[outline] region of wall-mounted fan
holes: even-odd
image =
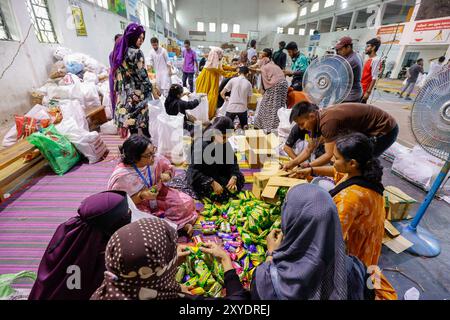
[[[428,257],[433,257],[439,255],[441,250],[438,240],[429,232],[419,225],[429,206],[446,177],[450,168],[450,69],[446,69],[428,79],[419,92],[413,107],[411,120],[413,132],[419,144],[428,152],[432,155],[446,162],[445,163],[430,190],[411,223],[409,224],[403,221],[394,224],[401,232],[401,234],[415,245],[406,250],[413,254]]]
[[[348,61],[342,57],[337,55],[326,55],[313,61],[306,71],[303,80],[303,90],[307,95],[310,101],[322,108],[332,105],[342,103],[349,94],[353,85],[353,74],[352,69]]]

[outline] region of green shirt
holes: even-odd
[[[300,72],[305,72],[309,65],[307,57],[303,54],[301,52],[298,56],[292,59],[293,63],[291,69],[295,72],[302,71]]]

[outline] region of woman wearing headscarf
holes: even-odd
[[[78,216],[70,219],[58,227],[45,252],[39,267],[37,278],[29,297],[30,300],[88,300],[102,282],[105,269],[104,263],[105,259],[105,248],[110,238],[117,230],[131,222],[131,216],[125,192],[111,191],[94,195],[84,200],[78,210]],[[75,288],[71,290],[67,284],[74,284]],[[81,277],[73,281],[70,279],[77,276]],[[67,269],[72,266],[76,266],[76,269]],[[67,272],[75,272],[72,274]]]
[[[249,68],[261,73],[262,79],[262,84],[264,92],[263,99],[255,120],[255,127],[263,130],[269,133],[278,129],[279,123],[278,110],[286,106],[288,90],[288,83],[282,70],[271,60],[272,56],[272,49],[264,49],[261,54],[261,58],[256,65]]]
[[[191,237],[193,230],[193,225],[197,219],[198,215],[195,206],[194,200],[189,196],[175,189],[167,187],[166,183],[170,182],[175,175],[175,171],[170,162],[164,157],[156,154],[156,148],[152,145],[151,140],[144,136],[133,135],[127,140],[126,140],[121,148],[122,162],[117,165],[108,182],[108,190],[118,190],[127,192],[139,210],[153,215],[157,217],[164,218],[176,224],[179,230],[183,230]]]
[[[380,258],[384,234],[385,210],[384,187],[382,183],[383,169],[378,159],[373,156],[373,144],[368,137],[360,133],[354,133],[337,138],[334,153],[334,166],[328,167],[316,167],[299,170],[292,176],[304,178],[314,175],[335,177],[336,188],[330,191],[337,208],[348,253],[357,257],[367,266],[377,266]],[[379,274],[379,288],[375,289],[377,300],[397,300],[396,291],[383,275]]]
[[[246,180],[240,170],[235,153],[227,139],[227,133],[233,132],[233,123],[231,119],[227,117],[219,117],[214,120],[212,125],[205,131],[204,138],[198,139],[193,143],[190,164],[186,176],[189,187],[193,189],[198,198],[208,198],[222,203],[228,201],[232,194],[239,192],[243,189]]]
[[[177,246],[177,233],[164,220],[142,219],[117,231],[111,238],[106,249],[106,270],[103,282],[92,296],[91,300],[165,300],[176,299],[201,300],[205,298],[191,295],[187,288],[177,283],[175,277],[179,263],[189,253],[184,246]],[[224,282],[227,294],[226,299],[235,300],[242,300],[247,296],[232,265],[230,257],[222,261],[224,268]]]
[[[236,68],[229,66],[222,66],[221,62],[223,58],[223,50],[218,47],[213,47],[208,55],[208,59],[203,70],[197,79],[196,84],[196,93],[203,93],[208,95],[209,109],[209,119],[213,119],[216,114],[216,112],[219,94],[220,78],[222,76],[226,78],[231,78],[237,75]]]
[[[132,134],[137,134],[140,128],[145,136],[149,136],[148,123],[148,101],[152,99],[152,85],[149,79],[145,64],[144,54],[140,49],[145,39],[145,30],[143,26],[132,22],[126,29],[123,36],[119,39],[115,46],[111,59],[110,79],[114,79],[113,101],[117,101],[117,105],[113,105],[114,107],[115,120],[121,132],[121,136],[124,138],[128,135],[128,131]]]

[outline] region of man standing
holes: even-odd
[[[445,56],[441,56],[438,60],[438,62],[432,62],[428,73],[428,77],[438,73],[443,70],[444,66],[445,58]]]
[[[150,63],[154,70],[155,70],[157,86],[163,96],[167,97],[169,90],[171,86],[171,76],[170,78],[171,71],[171,67],[166,49],[159,46],[159,41],[155,36],[151,41],[152,48],[150,52]]]
[[[399,97],[402,98],[404,93],[407,92],[407,94],[405,98],[405,100],[412,100],[410,96],[415,86],[418,79],[419,75],[424,73],[423,64],[423,59],[421,58],[422,59],[418,59],[416,63],[408,69],[407,74],[407,80],[406,84],[402,90],[399,94]]]
[[[286,43],[283,41],[282,40],[279,44],[279,50],[274,53],[273,58],[274,63],[278,65],[282,70],[285,70],[286,68],[287,60],[287,56],[284,50],[286,46]]]
[[[189,40],[185,40],[184,45],[185,45],[185,49],[183,52],[183,60],[184,58],[183,67],[183,86],[187,88],[187,80],[189,80],[190,93],[194,93],[194,76],[196,73],[196,69],[198,74],[198,72],[199,68],[197,60],[197,56],[195,51],[191,49],[190,45],[191,45]]]
[[[291,70],[285,70],[284,72],[286,76],[293,76],[291,87],[296,91],[303,91],[302,83],[304,74],[309,66],[308,60],[306,56],[298,50],[298,46],[295,42],[291,42],[285,47],[289,55],[292,59],[292,65]]]
[[[366,62],[364,66],[363,71],[361,82],[363,89],[363,97],[361,102],[366,104],[374,88],[379,75],[380,69],[380,59],[377,55],[377,52],[381,44],[380,40],[376,38],[373,38],[366,43],[365,54],[369,56],[369,58]]]
[[[362,63],[361,59],[356,52],[353,51],[353,45],[351,37],[346,36],[346,37],[341,38],[335,47],[337,54],[341,56],[346,59],[349,63],[353,71],[354,79],[353,85],[351,90],[344,102],[360,102],[363,95],[363,90],[361,85],[362,67]]]
[[[248,61],[251,62],[252,62],[253,57],[257,57],[256,44],[257,44],[256,40],[252,40],[250,44],[250,47],[248,51]]]
[[[241,128],[245,130],[248,126],[248,104],[251,97],[253,93],[251,84],[248,80],[247,77],[249,73],[249,68],[244,66],[239,68],[239,76],[230,80],[222,91],[221,95],[223,99],[228,101],[226,116],[234,121],[237,116],[240,122]],[[230,97],[225,96],[228,92],[232,92],[231,93]]]

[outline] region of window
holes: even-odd
[[[283,34],[284,30],[284,28],[282,27],[278,27],[277,30],[278,35],[279,34]]]
[[[295,33],[295,28],[289,28],[288,31],[289,36],[290,35],[294,35]]]
[[[348,2],[347,1],[349,0],[342,0],[341,3],[341,7],[342,9],[346,9],[348,6]]]
[[[397,1],[387,2],[384,15],[382,19],[382,25],[392,24],[404,22],[409,22],[411,18],[413,10],[414,10],[415,2],[414,0],[395,0]],[[440,12],[445,11],[445,7],[441,6],[440,8]],[[436,16],[439,14],[437,13],[434,15]],[[422,1],[422,7],[424,2]]]
[[[325,8],[329,7],[334,5],[335,1],[333,0],[326,0],[324,7]]]
[[[320,27],[319,32],[322,33],[327,33],[331,31],[332,21],[333,21],[333,17],[331,17],[324,19],[320,20]]]
[[[233,33],[240,33],[240,25],[238,24],[234,24],[233,27]]]
[[[165,18],[167,23],[170,23],[170,16],[169,11],[166,10],[165,14]]]
[[[0,40],[12,40],[10,33],[6,24],[6,20],[5,19],[2,11],[0,6]]]
[[[174,17],[174,28],[177,29],[177,21]]]
[[[203,32],[204,30],[204,23],[202,22],[197,22],[197,31]]]
[[[319,2],[317,2],[313,4],[311,8],[311,13],[315,12],[319,10]]]
[[[151,0],[150,6],[152,11],[155,12],[156,11],[155,8],[155,0]]]
[[[303,7],[300,12],[300,16],[302,16],[306,15],[307,11],[307,7]]]
[[[309,34],[310,35],[314,35],[315,30],[314,29],[310,29]]]
[[[170,14],[173,14],[173,7],[172,2],[169,2],[169,10]]]
[[[216,23],[209,23],[209,32],[216,32]]]
[[[300,28],[299,31],[299,35],[304,36],[305,34],[305,28]]]
[[[334,31],[344,31],[349,29],[350,27],[350,23],[352,18],[353,12],[349,12],[349,13],[338,15],[336,19],[336,26]]]
[[[39,41],[43,43],[56,43],[58,42],[50,16],[46,0],[27,0],[27,8],[32,22],[35,30],[36,35]]]
[[[228,24],[226,23],[222,23],[221,26],[221,32],[223,33],[227,33],[228,31]]]
[[[142,25],[147,26],[145,27],[150,27],[150,23],[149,10],[148,6],[144,4],[142,0],[140,0],[138,3],[138,17],[140,20]]]
[[[106,9],[110,8],[108,6],[108,0],[88,0],[88,1],[98,5],[99,6]]]

